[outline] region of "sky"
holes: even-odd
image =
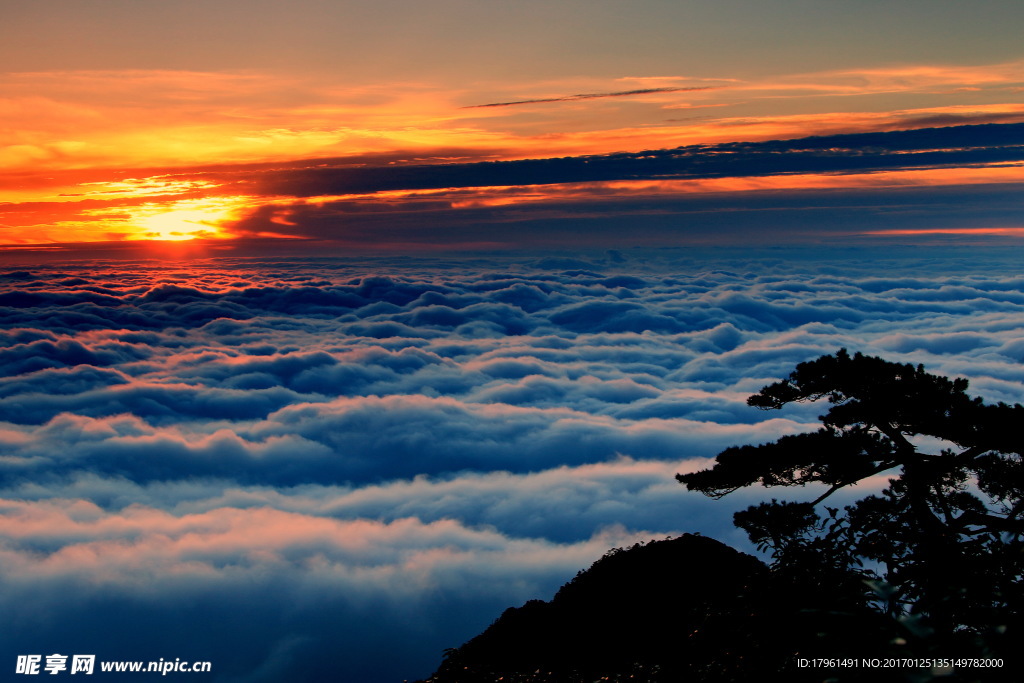
[[[505,608],[544,598],[611,548],[694,531],[755,553],[732,523],[733,512],[771,497],[813,501],[818,490],[742,490],[716,501],[683,490],[673,475],[705,468],[721,449],[815,429],[822,407],[807,403],[768,413],[746,406],[745,399],[805,361],[845,348],[969,379],[969,392],[988,401],[1023,401],[1024,73],[1020,2],[656,1],[226,1],[0,0],[0,628],[0,670],[29,655],[95,654],[98,661],[210,661],[211,672],[167,677],[213,683],[396,683],[429,675],[444,652],[484,630]],[[885,487],[882,475],[838,497],[844,503]]]
[[[10,257],[100,250],[171,255],[194,254],[389,252],[570,247],[584,236],[594,246],[616,247],[724,243],[882,243],[952,239],[1011,242],[1019,238],[1024,76],[1018,32],[1024,13],[1017,2],[787,2],[587,1],[492,3],[444,0],[432,2],[173,2],[47,0],[35,3],[4,2],[0,42],[0,246]],[[629,219],[629,234],[613,228]]]

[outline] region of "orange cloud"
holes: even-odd
[[[921,65],[789,75],[750,81],[639,76],[622,79],[575,79],[537,84],[491,84],[482,95],[463,85],[391,83],[350,87],[318,77],[305,78],[255,72],[119,71],[50,72],[0,75],[0,134],[11,143],[0,151],[0,170],[5,187],[0,206],[0,244],[153,239],[227,238],[243,216],[276,201],[273,197],[258,198],[251,175],[232,174],[239,164],[290,165],[301,159],[352,159],[352,167],[445,162],[445,158],[505,160],[603,154],[701,144],[798,138],[812,135],[893,130],[972,123],[1024,121],[1024,104],[1005,99],[1021,86],[1020,63],[979,66]],[[1019,168],[983,168],[905,171],[838,176],[812,175],[657,182],[593,183],[348,195],[343,200],[371,204],[438,201],[453,209],[653,194],[1020,181]],[[474,101],[514,102],[525,93],[552,100],[543,107],[461,108]],[[293,225],[285,207],[270,217],[265,235],[285,235]],[[643,97],[545,96],[568,92],[606,94],[643,93]],[[196,170],[216,166],[227,169],[216,174]],[[857,102],[847,110],[834,105],[838,102]],[[691,111],[703,116],[674,118]]]
[[[351,87],[319,79],[250,72],[98,71],[0,74],[0,133],[9,144],[0,152],[0,169],[30,171],[66,169],[186,167],[205,164],[275,161],[407,150],[415,155],[446,147],[485,151],[503,159],[593,154],[741,140],[753,140],[916,125],[913,119],[932,116],[974,117],[1024,115],[1021,104],[1005,101],[1012,88],[1021,86],[1020,63],[972,67],[924,65],[856,71],[814,73],[742,82],[732,79],[626,78],[642,87],[623,91],[621,79],[576,79],[557,83],[492,85],[480,95],[461,84],[389,83]],[[862,95],[876,98],[855,105],[856,111],[820,111],[821,103],[796,101],[821,95]],[[553,100],[542,111],[523,107],[460,108],[480,100],[498,102],[534,99]],[[680,121],[665,120],[664,111],[717,108],[729,115]],[[642,98],[564,96],[565,92],[601,93],[650,92]],[[936,96],[923,106],[907,107],[922,93]],[[588,111],[585,117],[565,115],[565,109]],[[796,98],[779,112],[779,98]],[[948,92],[971,100],[948,102]]]
[[[80,207],[80,203],[56,203],[43,210],[15,212],[0,212],[0,245],[139,240],[181,241],[195,239],[224,239],[232,236],[225,228],[240,218],[243,213],[267,200],[263,198],[214,196],[194,199],[168,199],[131,203],[103,202],[101,206]]]
[[[3,245],[142,240],[228,239],[262,237],[299,237],[288,229],[298,226],[293,219],[298,207],[320,207],[328,205],[362,206],[375,211],[416,211],[420,213],[527,205],[578,203],[592,205],[625,200],[703,194],[915,187],[1024,183],[1024,164],[994,164],[985,166],[899,170],[852,173],[812,173],[694,179],[656,179],[560,183],[536,185],[399,190],[306,197],[224,195],[217,184],[171,178],[134,179],[91,186],[85,194],[114,195],[114,199],[55,202],[0,209],[0,240]],[[264,211],[267,227],[253,231],[242,219],[258,211]],[[153,196],[149,193],[162,191],[166,194]]]
[[[437,92],[416,84],[388,85],[346,88],[264,74],[153,71],[149,72],[69,72],[10,74],[0,77],[0,84],[7,96],[0,108],[0,130],[11,143],[0,152],[0,169],[16,170],[180,166],[215,163],[294,159],[402,149],[432,149],[446,146],[491,144],[494,136],[484,131],[446,125],[455,116],[449,93]]]
[[[1024,227],[980,227],[978,228],[957,228],[911,229],[897,229],[872,231],[860,233],[864,235],[901,236],[924,235],[948,235],[1001,236],[1024,237]]]

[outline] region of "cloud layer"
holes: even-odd
[[[970,378],[972,391],[993,402],[1022,400],[1024,275],[1006,253],[920,249],[909,253],[777,251],[726,255],[714,250],[420,259],[216,260],[200,264],[81,262],[0,272],[0,392],[4,421],[0,425],[0,610],[15,628],[0,655],[94,652],[103,659],[210,659],[216,681],[324,680],[381,681],[423,676],[437,664],[441,651],[480,631],[507,605],[549,596],[555,588],[615,544],[695,530],[749,549],[731,526],[731,513],[767,494],[751,490],[718,502],[685,493],[671,475],[704,466],[720,449],[809,429],[821,410],[812,405],[767,414],[745,406],[745,397],[808,359],[845,347]]]

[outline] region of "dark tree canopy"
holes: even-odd
[[[810,503],[767,502],[736,514],[735,521],[762,550],[772,551],[775,572],[807,591],[821,590],[823,597],[842,586],[922,633],[932,634],[936,642],[995,642],[1007,627],[1019,628],[1021,616],[1024,517],[1023,406],[985,403],[967,394],[968,380],[935,376],[918,367],[842,351],[799,365],[786,380],[768,386],[747,400],[749,405],[776,410],[790,403],[827,400],[829,406],[818,431],[785,437],[764,445],[733,447],[720,453],[712,469],[676,476],[687,488],[717,498],[749,485],[780,486],[824,485],[824,492]],[[889,478],[889,487],[840,510],[822,504],[837,491],[877,475]]]

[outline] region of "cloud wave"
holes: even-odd
[[[934,373],[971,377],[971,391],[991,401],[1024,399],[1020,322],[1024,313],[1024,277],[1009,252],[980,250],[976,258],[946,250],[736,253],[678,250],[415,259],[219,260],[198,264],[53,263],[0,273],[0,393],[4,421],[0,425],[0,609],[19,625],[0,656],[67,650],[117,659],[176,657],[211,660],[216,681],[324,680],[381,681],[422,676],[435,667],[441,651],[482,630],[505,606],[544,597],[611,546],[695,530],[749,549],[731,525],[730,513],[764,497],[757,489],[720,502],[686,494],[671,475],[701,467],[720,449],[809,429],[820,410],[811,404],[767,414],[744,404],[747,396],[806,360],[842,347],[927,366]]]

